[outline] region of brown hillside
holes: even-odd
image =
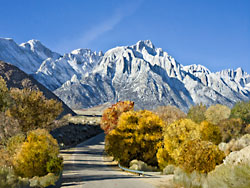
[[[51,99],[55,99],[61,102],[62,102],[64,111],[60,114],[60,117],[70,113],[70,114],[74,115],[76,114],[53,93],[44,86],[37,81],[31,76],[20,70],[20,69],[13,65],[0,61],[0,76],[2,76],[7,83],[8,88],[17,88],[21,89],[25,88],[29,88],[33,90],[38,90],[42,91],[46,98]]]

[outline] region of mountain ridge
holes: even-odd
[[[32,72],[32,76],[51,90],[67,104],[74,109],[86,108],[108,102],[114,103],[120,100],[134,100],[137,109],[151,109],[161,105],[174,105],[185,111],[193,105],[201,102],[209,106],[216,103],[224,104],[231,107],[237,101],[250,99],[250,75],[245,72],[240,68],[233,70],[224,70],[217,72],[212,72],[204,66],[195,64],[184,66],[178,62],[171,56],[160,48],[156,48],[150,40],[140,41],[133,45],[129,46],[121,46],[110,49],[106,53],[98,52],[94,52],[88,49],[77,49],[63,55],[63,56],[50,50],[47,53],[36,50],[35,45],[29,45],[35,43],[38,47],[40,42],[32,40],[19,46],[26,46],[28,55],[33,53],[35,57],[49,57],[39,62],[39,68]],[[0,59],[5,57],[1,55],[1,39],[0,42]],[[47,49],[46,47],[41,49]]]

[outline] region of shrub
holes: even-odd
[[[211,171],[215,168],[215,166],[220,164],[222,163],[225,156],[224,152],[219,150],[219,148],[215,145],[210,142],[207,141],[203,141],[199,139],[196,139],[192,140],[188,140],[181,146],[180,150],[180,154],[178,158],[178,164],[188,172],[191,172],[195,170],[202,173],[207,173]]]
[[[17,89],[11,89],[10,93],[12,98],[13,98],[15,105],[12,105],[12,107],[8,109],[7,114],[12,117],[18,120],[19,123],[23,132],[28,132],[29,130],[33,130],[39,128],[45,128],[50,129],[49,125],[62,111],[62,104],[56,101],[57,100],[49,99],[51,100],[46,99],[41,91],[38,91],[26,89],[21,90]]]
[[[207,180],[206,178],[206,174],[197,172],[198,171],[194,171],[190,173],[187,172],[183,169],[179,167],[177,167],[174,172],[174,175],[173,180],[176,186],[177,185],[178,187],[193,188],[201,188],[205,187],[203,185],[205,184]],[[208,188],[211,188],[210,187],[207,187],[206,188]],[[216,188],[215,187],[211,187],[212,188]]]
[[[162,174],[165,175],[174,174],[174,172],[176,168],[176,166],[171,164],[169,165],[168,165],[163,169]]]
[[[244,127],[243,122],[240,118],[236,119],[232,118],[234,119],[227,119],[222,121],[218,124],[221,131],[222,137],[222,141],[225,142],[229,142],[231,139],[240,137],[242,134]]]
[[[201,103],[198,105],[192,106],[189,110],[187,116],[188,119],[190,119],[196,123],[199,123],[205,120],[206,119],[205,114],[206,110],[207,110],[206,106]]]
[[[0,187],[3,188],[22,188],[29,187],[29,183],[28,179],[20,178],[16,176],[15,175],[12,169],[7,167],[0,167]]]
[[[159,168],[162,170],[167,166],[170,164],[175,164],[175,160],[170,156],[167,150],[163,148],[159,148],[157,152],[157,160]]]
[[[169,125],[166,130],[164,134],[164,142],[163,144],[165,149],[173,159],[176,159],[178,156],[179,152],[178,150],[183,143],[187,140],[198,138],[200,138],[201,137],[199,127],[200,126],[192,121],[193,120],[187,119],[181,119],[183,120],[179,120]]]
[[[9,95],[9,91],[6,85],[6,83],[4,79],[0,76],[0,112],[4,112],[11,104],[10,96]]]
[[[63,159],[64,158],[55,156],[53,157],[47,162],[46,166],[47,172],[51,173],[58,174],[63,170],[63,165],[62,167],[63,161]]]
[[[166,128],[163,134],[164,134],[164,139],[162,143],[162,147],[158,150],[157,155],[158,165],[160,169],[164,169],[167,165],[172,164],[176,164],[176,159],[178,158],[179,154],[179,149],[183,143],[187,140],[191,139],[200,138],[201,136],[199,126],[199,124],[194,123],[192,120],[188,119],[182,119],[176,121],[168,126]]]
[[[244,124],[250,124],[250,101],[246,102],[243,101],[236,103],[233,108],[232,108],[230,117],[233,118],[238,118],[242,119]]]
[[[208,174],[207,179],[207,187],[220,188],[220,187],[241,188],[246,188],[250,187],[250,146],[248,146],[243,149],[239,151],[235,152],[233,152],[229,155],[228,155],[224,161],[224,163],[218,166],[212,171]]]
[[[51,187],[51,185],[55,185],[55,183],[58,179],[61,176],[56,175],[52,173],[48,173],[47,175],[40,177],[38,177],[36,176],[29,180],[31,188],[32,187]]]
[[[21,132],[20,126],[17,120],[14,119],[5,115],[3,112],[0,112],[0,145],[6,145],[7,140],[12,136],[13,136]]]
[[[244,133],[249,134],[250,134],[250,124],[249,124],[245,127],[244,132]]]
[[[208,108],[205,113],[206,120],[212,123],[217,125],[219,122],[225,119],[228,119],[231,113],[231,109],[226,106],[219,104],[215,104],[217,105],[213,105]]]
[[[10,167],[11,165],[11,159],[9,154],[7,150],[3,147],[1,148],[0,149],[0,160],[1,158],[0,163],[0,168],[5,166],[6,167]]]
[[[176,107],[174,106],[162,106],[158,107],[155,111],[155,113],[168,125],[172,123],[177,120],[186,118],[186,114],[182,111]]]
[[[43,129],[38,129],[28,133],[27,139],[22,145],[22,146],[19,151],[14,157],[13,162],[13,164],[16,174],[22,177],[28,177],[30,178],[36,176],[43,176],[47,174],[48,173],[47,166],[51,167],[50,163],[54,163],[50,161],[58,157],[59,153],[59,147],[56,140],[45,130]],[[51,168],[56,171],[58,170],[53,168]],[[58,164],[55,165],[58,166]]]
[[[136,160],[132,160],[129,165],[130,166],[129,169],[133,170],[146,171],[153,172],[151,171],[155,171],[158,169],[155,167],[153,167],[146,164],[145,162]]]
[[[250,145],[250,134],[247,134],[243,136],[238,139],[237,140],[233,139],[228,143],[226,145],[224,148],[224,150],[223,150],[225,153],[227,155],[232,152],[234,151],[238,151]]]
[[[162,139],[162,134],[163,122],[158,116],[151,112],[146,110],[137,111],[129,111],[124,113],[120,116],[118,124],[116,128],[111,131],[106,136],[105,142],[106,142],[105,148],[108,154],[114,157],[121,165],[128,166],[130,161],[134,159],[140,160],[152,166],[157,166],[156,152],[160,146]]]
[[[220,131],[219,127],[207,121],[203,121],[203,123],[202,121],[200,125],[201,139],[203,140],[212,142],[217,145],[222,141],[221,131]]]
[[[16,153],[17,153],[19,149],[20,149],[22,145],[25,140],[25,135],[21,133],[18,134],[14,136],[9,138],[6,144],[6,149],[8,152],[10,156],[12,156]]]
[[[118,120],[120,116],[123,112],[127,112],[128,111],[133,110],[134,104],[134,102],[128,101],[120,101],[118,102],[105,110],[104,110],[101,121],[101,127],[105,132],[107,134],[113,129],[117,126],[118,122]]]

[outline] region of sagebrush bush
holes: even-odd
[[[231,113],[230,117],[233,118],[240,118],[244,123],[245,124],[250,124],[250,101],[247,102],[241,101],[237,103],[236,103],[232,109],[231,108]]]
[[[118,122],[118,120],[120,116],[123,112],[127,112],[128,111],[133,110],[134,104],[134,102],[130,101],[120,101],[105,110],[104,111],[101,120],[101,127],[104,131],[106,135],[107,134],[113,129],[117,126]]]
[[[13,105],[7,110],[7,114],[11,117],[17,119],[20,125],[23,132],[27,132],[38,128],[43,128],[50,129],[50,124],[62,111],[62,103],[55,101],[57,100],[49,99],[51,100],[46,99],[41,91],[37,91],[28,89],[19,90],[21,89],[12,89],[11,88],[10,93],[11,96],[14,101],[14,105]]]
[[[178,188],[180,187],[189,188],[214,188],[212,187],[207,187],[203,185],[206,185],[207,178],[206,177],[207,175],[203,173],[200,173],[196,171],[194,171],[190,173],[187,172],[183,169],[179,167],[177,167],[174,172],[174,175],[173,180],[175,184]]]
[[[195,139],[193,140],[188,140],[182,145],[180,149],[180,153],[177,160],[178,165],[180,166],[188,172],[197,171],[203,173],[207,173],[213,170],[214,169],[216,165],[222,164],[224,157],[225,159],[225,155],[223,151],[220,151],[218,147],[212,143],[207,141],[203,141],[199,139]]]
[[[40,177],[36,176],[31,179],[29,179],[30,185],[32,187],[50,187],[56,184],[55,183],[58,179],[59,177],[60,176],[52,173],[48,173],[47,175]]]
[[[220,129],[218,126],[211,123],[207,121],[202,121],[200,124],[201,139],[205,141],[209,141],[212,142],[217,145],[222,141],[222,137]]]
[[[0,167],[0,187],[3,188],[24,188],[29,187],[29,183],[28,179],[21,178],[16,176],[15,175],[12,169],[8,167]]]
[[[231,113],[231,109],[226,106],[219,104],[215,104],[217,105],[213,105],[208,108],[205,113],[206,120],[216,125],[221,121],[225,119],[228,119],[229,118]]]
[[[49,165],[51,160],[53,160],[58,157],[59,153],[59,147],[57,142],[46,130],[42,129],[39,129],[29,132],[26,140],[22,145],[20,149],[14,157],[13,160],[13,166],[16,173],[18,175],[22,177],[26,177],[30,178],[36,176],[43,176],[47,174],[48,174],[47,165],[50,167],[55,167],[55,165]],[[57,167],[62,166],[62,162],[61,165],[56,164]],[[52,168],[53,170],[57,171],[57,169]]]
[[[155,114],[146,110],[142,110],[137,112],[133,111],[123,112],[119,119],[118,125],[111,131],[106,136],[105,142],[106,142],[105,148],[108,154],[114,157],[121,165],[128,166],[130,161],[136,159],[144,162],[152,166],[157,166],[156,152],[159,148],[161,144],[162,139],[162,135],[163,121]]]
[[[21,129],[19,124],[18,121],[12,118],[5,115],[5,113],[1,112],[0,113],[0,145],[6,145],[7,140],[11,137],[21,132]]]
[[[241,136],[243,132],[244,127],[245,127],[242,120],[238,118],[239,119],[231,118],[233,119],[228,119],[220,121],[218,124],[219,127],[221,131],[222,137],[222,141],[224,142],[228,142],[232,139],[235,138],[235,139]]]
[[[212,171],[208,174],[207,179],[207,187],[216,188],[226,187],[235,188],[249,188],[250,186],[250,146],[248,146],[239,151],[233,152],[228,155],[224,161],[224,163],[218,166]]]
[[[177,120],[186,118],[187,115],[182,111],[176,107],[174,106],[158,106],[160,107],[156,108],[155,113],[168,125],[172,123]]]
[[[234,151],[238,151],[250,145],[250,134],[247,134],[243,136],[238,139],[233,139],[228,143],[226,145],[224,148],[225,148],[224,151],[226,155],[227,155]]]
[[[206,119],[205,114],[205,113],[207,109],[207,107],[201,103],[201,104],[196,105],[191,107],[188,112],[187,117],[187,118],[192,120],[193,121],[197,123],[199,123],[205,120]]]

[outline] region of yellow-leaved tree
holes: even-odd
[[[58,174],[62,170],[63,166],[63,159],[59,155],[59,147],[57,141],[51,136],[47,130],[43,129],[37,129],[29,132],[27,138],[23,143],[19,151],[15,155],[13,159],[13,166],[16,174],[22,177],[26,177],[30,178],[36,176],[43,176],[49,173],[54,173]]]
[[[187,140],[180,148],[180,153],[177,160],[176,160],[178,165],[179,165],[183,168],[188,172],[191,172],[195,170],[202,173],[207,173],[215,169],[215,166],[220,164],[222,163],[225,156],[224,152],[219,150],[218,146],[208,141],[204,141],[199,139],[194,139],[192,140]]]
[[[19,90],[21,89],[12,89],[11,88],[10,93],[11,96],[14,101],[14,105],[13,105],[7,110],[6,114],[11,117],[17,119],[20,125],[23,132],[28,132],[29,130],[33,130],[39,128],[44,128],[48,129],[50,128],[50,124],[62,111],[62,104],[52,99],[46,99],[41,91],[39,91],[27,89]]]
[[[156,155],[157,151],[161,145],[162,139],[162,130],[164,125],[162,120],[155,114],[149,111],[145,110],[139,111],[130,111],[122,113],[119,119],[118,124],[110,133],[106,135],[105,144],[106,142],[105,148],[107,153],[115,158],[121,165],[128,166],[130,161],[134,159],[140,160],[148,164],[148,165],[157,166],[157,160]]]
[[[163,134],[164,138],[162,145],[162,148],[158,150],[157,156],[158,162],[161,169],[165,167],[166,165],[171,164],[175,164],[180,152],[179,148],[180,148],[183,143],[187,140],[201,138],[200,128],[198,124],[189,119],[182,119],[177,121],[176,121],[169,125],[168,125]]]
[[[104,110],[101,121],[101,127],[105,132],[107,134],[113,129],[117,126],[118,122],[118,120],[120,116],[123,112],[127,112],[128,111],[133,110],[134,104],[134,102],[130,101],[120,101],[118,102],[105,110]]]
[[[218,126],[211,123],[207,121],[202,121],[200,124],[201,139],[205,141],[209,141],[217,145],[222,141],[222,135],[219,127]]]

